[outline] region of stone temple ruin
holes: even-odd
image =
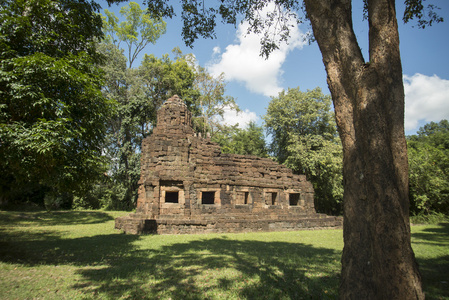
[[[145,138],[142,144],[141,173],[136,213],[115,220],[115,227],[127,233],[137,234],[142,233],[176,234],[185,233],[268,231],[280,231],[332,227],[340,227],[342,223],[341,218],[316,213],[314,206],[314,191],[311,183],[307,181],[305,175],[294,175],[290,169],[269,159],[253,156],[222,153],[219,145],[195,133],[191,124],[191,115],[185,103],[178,97],[174,96],[166,101],[158,112],[157,126],[149,137]]]

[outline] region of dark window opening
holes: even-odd
[[[179,194],[176,190],[176,192],[169,192],[167,191],[165,195],[165,203],[179,203]]]
[[[202,192],[202,204],[214,204],[215,192]]]
[[[278,193],[274,192],[272,193],[271,194],[271,205],[276,205],[277,199],[277,194]]]
[[[276,192],[266,192],[265,197],[265,204],[270,206],[273,205],[277,205],[277,201],[278,193]]]
[[[300,197],[300,194],[298,193],[292,193],[290,194],[289,195],[289,205],[292,206],[298,206],[299,201]]]
[[[248,204],[249,196],[249,192],[245,192],[244,195],[244,204]]]

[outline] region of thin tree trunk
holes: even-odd
[[[370,61],[365,63],[352,28],[352,15],[351,0],[305,0],[306,8],[317,41],[321,51],[328,76],[328,84],[331,92],[336,114],[336,119],[343,145],[344,185],[344,244],[340,292],[340,299],[423,299],[420,274],[411,246],[410,237],[408,187],[408,166],[404,128],[404,97],[397,25],[394,0],[368,0],[369,41]]]

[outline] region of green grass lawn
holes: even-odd
[[[136,236],[122,234],[114,230],[114,218],[127,212],[78,211],[66,212],[22,212],[0,211],[0,299],[7,299],[330,299],[336,298],[338,293],[340,258],[343,245],[341,230],[327,230],[261,233],[190,235],[150,235]],[[449,299],[449,224],[413,226],[413,247],[419,262],[428,299]]]

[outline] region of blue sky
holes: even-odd
[[[259,36],[243,35],[245,23],[236,27],[219,23],[217,27],[217,39],[200,39],[195,42],[193,49],[186,47],[181,37],[181,17],[167,19],[167,32],[153,45],[149,45],[143,52],[161,57],[163,54],[170,53],[173,48],[180,47],[184,54],[193,53],[201,66],[207,67],[211,73],[218,74],[224,72],[228,81],[226,94],[234,97],[242,111],[237,117],[232,113],[225,115],[228,123],[238,122],[242,125],[251,120],[260,124],[264,123],[261,118],[266,112],[270,99],[283,89],[299,87],[304,91],[320,86],[325,94],[329,94],[326,81],[326,75],[320,52],[316,43],[309,44],[302,41],[301,35],[310,29],[307,23],[298,27],[288,45],[283,45],[280,50],[272,54],[267,61],[259,57]],[[406,96],[406,116],[405,120],[406,134],[414,134],[419,127],[431,121],[438,121],[449,118],[449,0],[430,0],[426,2],[435,4],[440,7],[439,13],[446,21],[421,30],[412,24],[405,24],[399,19],[400,44]],[[367,22],[362,20],[362,1],[353,1],[353,16],[354,28],[366,60],[368,60],[368,27]],[[105,1],[99,1],[102,7],[114,12],[119,17],[119,8],[127,3],[108,7]],[[402,17],[403,10],[403,1],[397,0],[398,19]],[[141,0],[135,2],[142,4]]]

